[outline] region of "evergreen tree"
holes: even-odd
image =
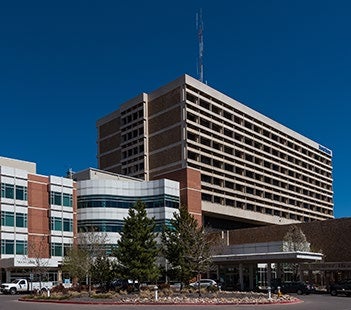
[[[207,271],[212,262],[211,257],[211,243],[212,239],[207,238],[202,227],[199,226],[195,218],[187,211],[186,207],[182,206],[179,213],[175,213],[173,218],[170,222],[170,227],[165,227],[161,237],[163,246],[162,249],[164,256],[170,263],[178,278],[183,283],[188,284],[191,279],[195,276],[199,276],[203,272]]]
[[[98,284],[103,290],[108,291],[110,284],[114,277],[112,270],[112,265],[113,265],[109,258],[105,256],[100,256],[102,257],[97,257],[94,261],[92,268],[92,283],[94,284]]]
[[[123,277],[141,282],[150,281],[155,281],[158,277],[159,270],[156,264],[157,255],[159,251],[156,240],[155,227],[156,226],[154,218],[148,218],[147,215],[144,202],[138,201],[133,207],[129,209],[128,217],[125,220],[123,229],[121,233],[121,238],[117,243],[117,247],[114,251],[114,255],[116,256],[120,268],[120,272]]]

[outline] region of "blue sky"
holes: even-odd
[[[209,85],[271,118],[333,150],[335,217],[351,216],[350,145],[351,122],[350,117],[351,87],[351,1],[291,0],[139,1],[86,0],[82,1],[0,1],[0,62],[1,156],[36,162],[38,174],[63,176],[70,167],[75,171],[97,166],[96,155],[96,120],[118,108],[120,104],[142,92],[149,92],[185,73],[197,77],[198,44],[195,18],[197,10],[202,9],[204,25],[204,78]]]

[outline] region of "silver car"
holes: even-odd
[[[190,284],[191,287],[198,288],[200,284],[200,288],[219,287],[216,281],[211,279],[201,279],[201,280],[191,283]]]

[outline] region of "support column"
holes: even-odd
[[[279,280],[277,281],[283,280],[282,277],[282,267],[281,263],[276,263],[275,265],[276,273],[276,278]]]
[[[272,272],[271,263],[267,263],[267,286],[270,287],[271,287],[271,280]]]
[[[244,289],[244,284],[243,269],[243,265],[241,262],[239,265],[239,276],[240,290],[243,291]]]
[[[252,290],[254,289],[254,266],[255,265],[251,264],[249,266],[249,289]]]
[[[5,269],[6,271],[6,283],[10,283],[11,281],[11,271],[9,269]]]
[[[304,276],[303,278],[304,273],[302,269],[300,264],[298,264],[298,268],[299,278],[300,281],[304,281],[303,280]]]

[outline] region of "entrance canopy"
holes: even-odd
[[[279,252],[257,253],[233,254],[214,255],[212,256],[214,264],[221,264],[219,265],[238,263],[279,263],[277,262],[286,263],[291,263],[308,262],[321,261],[323,257],[322,253],[305,252],[299,251],[292,252]]]

